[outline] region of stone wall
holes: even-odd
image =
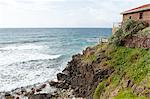
[[[136,13],[127,14],[123,15],[123,22],[129,19],[130,15],[131,17],[131,19],[134,20],[140,20],[139,18],[139,14],[142,12],[136,12]],[[143,12],[143,18],[141,20],[146,21],[150,24],[150,11],[143,11],[142,14]]]
[[[128,37],[122,40],[122,44],[127,47],[134,48],[150,48],[150,37],[146,36],[145,37],[131,36],[133,37]]]

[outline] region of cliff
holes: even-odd
[[[70,85],[73,90],[74,88],[74,93],[76,97],[82,97],[90,99],[94,98],[95,99],[99,99],[99,97],[103,99],[108,99],[113,97],[119,99],[127,99],[135,97],[136,98],[145,98],[149,96],[150,96],[150,75],[149,77],[150,69],[150,54],[149,50],[145,49],[131,48],[121,47],[110,45],[105,44],[101,45],[97,45],[96,47],[92,48],[87,48],[81,56],[80,54],[73,56],[73,59],[68,63],[68,67],[65,68],[63,72],[57,75],[58,79],[59,80],[64,81],[63,84],[58,85],[58,88],[63,88],[66,85]],[[60,85],[63,86],[63,87],[60,87]]]
[[[18,95],[23,95],[31,99],[71,99],[75,97],[77,98],[96,99],[150,99],[150,28],[148,24],[144,22],[129,20],[122,25],[110,39],[108,43],[102,43],[97,45],[93,47],[89,47],[84,50],[82,54],[79,54],[72,56],[72,60],[68,64],[66,68],[60,73],[57,74],[58,81],[51,81],[44,84],[37,88],[32,88],[29,92],[22,90],[16,93],[18,97]],[[58,88],[54,93],[40,93],[40,91],[49,85]],[[5,94],[6,99],[14,99],[14,97],[10,94]]]
[[[109,43],[103,43],[98,45],[94,47],[90,47],[86,48],[87,49],[83,51],[83,54],[78,54],[73,56],[71,61],[67,63],[69,64],[67,66],[62,72],[62,73],[57,74],[57,79],[58,77],[59,83],[58,83],[51,82],[50,84],[58,88],[66,89],[70,88],[73,89],[73,94],[77,97],[81,97],[89,99],[144,99],[148,99],[150,96],[150,62],[149,39],[148,34],[150,30],[147,24],[143,22],[139,22],[129,21],[119,29],[118,30],[115,35],[111,38]]]

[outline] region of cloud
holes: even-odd
[[[121,17],[120,12],[139,6],[143,4],[149,3],[149,0],[0,0],[0,27],[66,27],[85,27],[90,26],[95,27],[112,27],[113,22],[119,22],[121,21]]]

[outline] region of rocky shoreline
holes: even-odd
[[[51,98],[55,99],[59,99],[59,98],[61,99],[62,97],[65,98],[74,98],[74,95],[72,95],[73,90],[69,88],[67,89],[60,88],[56,88],[53,86],[50,85],[54,82],[57,83],[55,82],[59,83],[59,81],[54,80],[52,81],[48,81],[44,83],[38,84],[33,85],[19,88],[17,88],[14,90],[6,92],[0,92],[0,99],[53,99]]]
[[[42,84],[36,84],[32,86],[22,87],[23,88],[18,88],[9,92],[1,92],[0,94],[2,99],[40,99],[71,99],[77,97],[75,98],[84,99],[82,98],[92,99],[93,93],[100,81],[101,81],[109,76],[113,72],[113,68],[107,67],[98,66],[101,61],[103,60],[107,60],[111,59],[105,55],[103,55],[103,50],[97,55],[97,59],[100,61],[90,61],[86,62],[83,58],[86,56],[91,56],[97,50],[94,46],[93,48],[88,47],[87,49],[83,51],[83,54],[79,54],[75,55],[72,56],[72,60],[69,62],[68,62],[67,66],[62,72],[57,74],[57,80],[48,81]]]
[[[84,50],[82,54],[77,54],[72,56],[72,61],[68,62],[67,66],[62,72],[57,74],[57,79],[40,84],[37,84],[33,86],[24,87],[16,89],[10,92],[6,92],[0,93],[0,99],[101,99],[99,98],[106,99],[112,99],[112,97],[120,97],[115,99],[129,99],[130,95],[136,97],[149,97],[150,95],[149,78],[150,80],[149,76],[145,76],[141,82],[137,83],[128,75],[123,70],[127,70],[135,67],[130,68],[133,62],[135,64],[138,59],[137,53],[134,52],[137,51],[142,54],[141,49],[133,49],[125,47],[119,46],[111,45],[107,43],[102,43],[102,44],[94,46],[95,47],[89,47]],[[122,69],[122,65],[119,64],[120,60],[123,61],[123,65],[125,63],[131,62],[131,65],[126,65],[123,67],[127,66],[126,69]],[[147,50],[143,49],[143,54],[140,55],[147,55],[146,52],[149,53]],[[130,59],[128,60],[124,60],[124,54],[129,55],[127,59]],[[148,71],[149,67],[144,69],[145,65],[144,64],[143,70]],[[141,98],[144,99],[149,99],[147,98]],[[121,73],[120,70],[121,70],[123,71]],[[129,54],[129,52],[131,53],[133,54]],[[134,99],[138,99],[140,98],[136,98]]]
[[[90,61],[86,61],[86,57],[90,57],[91,56],[97,51],[96,47],[90,48],[89,46],[87,49],[83,51],[83,54],[78,54],[73,56],[71,61],[69,62],[68,63],[67,67],[61,72],[63,73],[58,73],[57,76],[58,81],[60,81],[60,83],[54,83],[52,84],[58,88],[68,89],[69,88],[73,89],[73,93],[76,97],[80,97],[88,99],[92,99],[94,93],[96,88],[101,81],[109,77],[113,72],[114,71],[113,68],[105,66],[102,65],[104,64],[99,64],[102,62],[100,61],[106,60],[104,61],[111,59],[111,58],[103,54],[104,52],[104,50],[99,51],[96,57],[97,61],[90,59]],[[98,44],[97,46],[99,46]]]

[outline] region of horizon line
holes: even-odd
[[[7,29],[8,28],[12,29],[11,28],[13,29],[14,28],[34,28],[32,29],[37,28],[113,28],[111,27],[0,27],[0,29],[5,28]]]

